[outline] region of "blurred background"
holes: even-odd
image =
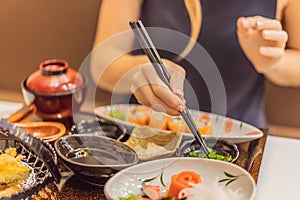
[[[5,100],[21,102],[23,101],[20,84],[25,77],[37,70],[40,63],[45,60],[55,58],[59,58],[68,61],[71,67],[78,70],[83,61],[92,49],[93,45],[99,8],[101,4],[101,0],[90,0],[86,1],[80,0],[53,0],[49,1],[31,0],[22,1],[18,0],[0,0],[0,72],[1,76],[0,81],[0,99]],[[287,88],[279,87],[267,82],[266,107],[267,118],[270,124],[270,132],[276,135],[300,135],[300,89],[296,88]],[[104,91],[98,90],[96,97],[96,105],[106,104],[110,104],[110,94]]]

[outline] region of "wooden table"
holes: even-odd
[[[66,200],[81,199],[83,200],[88,199],[93,199],[102,200],[106,199],[104,193],[103,188],[90,185],[78,179],[74,176],[68,176],[68,180],[63,178],[61,182],[58,186],[53,183],[49,184],[45,189],[43,189],[35,199],[62,199]],[[257,181],[261,164],[261,162],[268,133],[268,129],[263,129],[264,136],[260,138],[252,141],[239,144],[238,145],[240,152],[240,156],[234,163],[238,165],[245,169],[251,174],[255,181]],[[35,121],[40,120],[26,108],[18,115],[13,115],[10,119],[13,121]],[[70,172],[64,165],[60,159],[58,160],[59,168],[61,169],[62,175],[67,174]]]

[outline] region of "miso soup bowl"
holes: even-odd
[[[32,91],[26,87],[26,78],[22,84],[22,89],[23,97],[25,101],[26,105],[33,107],[33,111],[37,116],[46,121],[48,120],[52,121],[56,121],[63,122],[67,119],[72,117],[74,112],[78,112],[80,108],[84,101],[86,93],[86,84],[72,91],[61,93],[54,93],[44,94]]]
[[[41,62],[38,70],[34,72],[24,79],[21,86],[24,99],[26,104],[32,107],[35,114],[43,120],[47,120],[64,122],[67,118],[71,118],[74,112],[78,111],[85,99],[87,85],[87,81],[84,76],[69,67],[69,63],[64,60],[58,59],[52,59]]]

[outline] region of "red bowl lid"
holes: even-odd
[[[36,71],[29,76],[26,81],[26,87],[32,91],[45,94],[62,93],[73,91],[73,90],[82,86],[84,81],[80,73],[77,73],[74,69],[70,68],[68,62],[64,60],[58,59],[52,59],[41,62],[39,66],[39,70]]]

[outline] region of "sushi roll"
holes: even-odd
[[[142,107],[137,107],[132,109],[129,113],[128,117],[130,122],[131,122],[138,125],[143,126],[144,126],[148,125],[150,120],[150,116],[149,111],[150,113],[150,108],[140,106]]]
[[[149,127],[158,129],[163,130],[167,130],[167,121],[168,115],[166,113],[162,112],[157,112],[153,110],[151,110],[150,113],[150,120],[148,126],[149,124]]]
[[[210,121],[211,121],[210,119],[210,115],[207,113],[206,113],[200,117],[199,120],[196,121],[196,124],[199,132],[204,135],[212,135],[213,131],[212,133],[212,125]]]
[[[188,127],[187,126],[187,125],[184,120],[181,116],[169,116],[167,121],[168,129],[169,130],[173,132],[190,132]]]

